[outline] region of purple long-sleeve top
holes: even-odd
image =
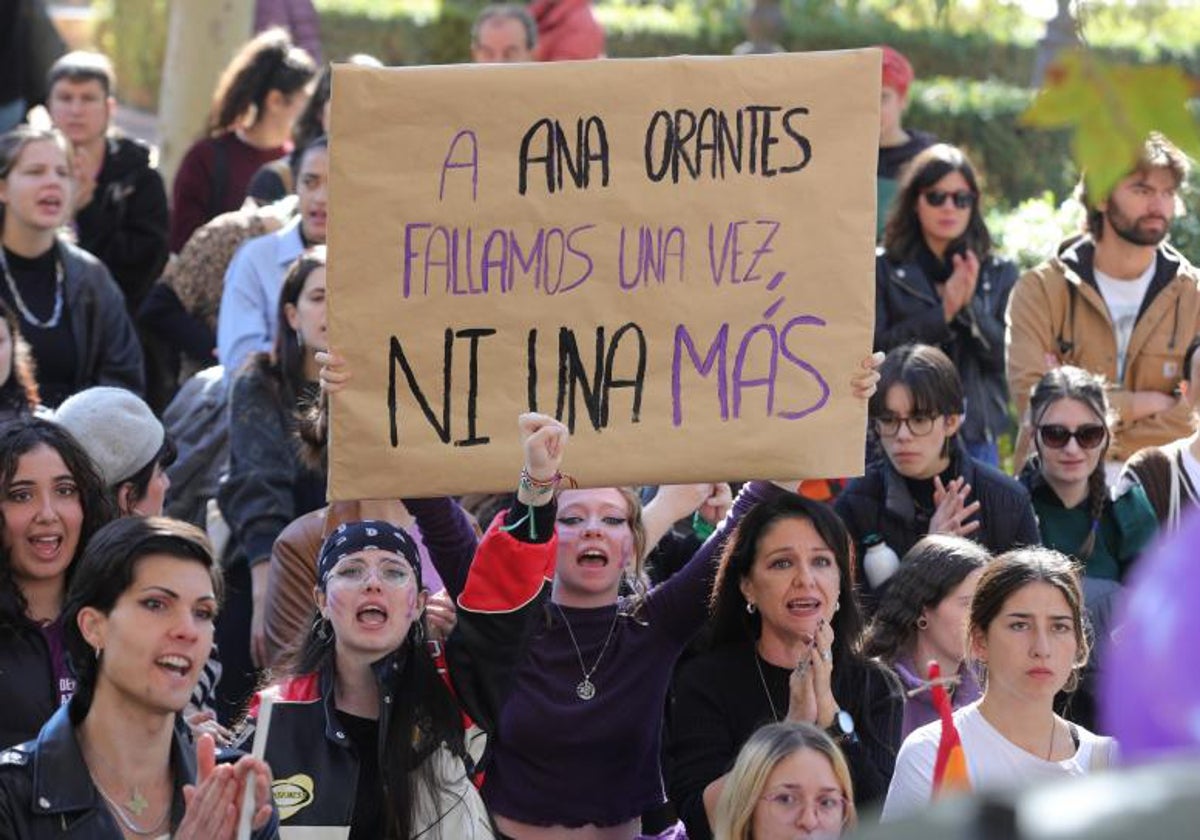
[[[489,731],[491,760],[486,769],[483,796],[493,813],[526,823],[547,826],[619,825],[665,801],[659,758],[663,711],[675,660],[707,618],[707,603],[720,547],[733,526],[759,499],[769,485],[747,485],[736,501],[732,513],[679,573],[650,592],[637,610],[632,598],[599,608],[548,608],[557,539],[533,543],[523,527],[510,533],[493,524],[480,546],[459,603],[459,626],[450,650],[452,672],[473,717]],[[582,701],[575,690],[583,678],[579,655],[589,667],[599,661],[591,677],[596,696]],[[554,508],[535,508],[537,533],[552,536]],[[578,653],[562,617],[566,618],[580,649]],[[612,638],[597,660],[611,630]]]

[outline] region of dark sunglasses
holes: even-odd
[[[931,207],[941,207],[947,199],[951,200],[957,209],[967,209],[975,203],[975,193],[967,190],[949,192],[934,190],[923,192],[924,198]]]
[[[1097,448],[1104,442],[1107,436],[1107,430],[1105,426],[1100,424],[1089,424],[1083,425],[1072,431],[1065,426],[1057,424],[1048,424],[1037,427],[1043,445],[1052,449],[1061,449],[1066,447],[1073,437],[1082,449],[1088,450]]]

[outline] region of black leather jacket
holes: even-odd
[[[947,324],[944,318],[941,301],[934,285],[917,262],[891,263],[880,249],[876,263],[876,313],[874,349],[886,351],[908,342],[919,342],[937,346],[948,354],[960,373],[966,400],[966,414],[960,435],[967,444],[992,441],[1009,431],[1008,390],[1005,373],[1005,315],[1008,299],[1018,275],[1016,265],[1010,261],[990,255],[981,265],[975,292],[969,304]]]
[[[123,834],[93,783],[75,735],[79,702],[74,700],[59,709],[42,728],[35,740],[0,752],[0,838],[7,840],[121,840]],[[194,750],[182,728],[177,728],[171,748],[170,760],[175,787],[170,819],[172,832],[180,824],[184,813],[183,785],[194,783],[196,772]],[[278,837],[278,819],[274,816],[267,826],[253,834],[254,840],[271,840]]]

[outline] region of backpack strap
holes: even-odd
[[[1116,740],[1112,737],[1102,736],[1093,745],[1088,769],[1089,773],[1101,772],[1111,768],[1113,761],[1113,754]]]

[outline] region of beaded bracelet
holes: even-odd
[[[519,485],[521,489],[527,490],[531,495],[541,496],[552,492],[563,479],[563,474],[557,471],[548,479],[543,480],[533,477],[524,466],[520,473]]]

